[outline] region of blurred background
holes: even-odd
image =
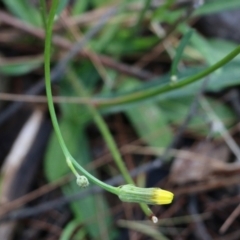
[[[240,57],[238,56],[210,75],[192,84],[188,84],[180,88],[173,88],[178,81],[193,76],[216,63],[237,47],[240,42],[240,0],[132,0],[127,1],[99,0],[61,0],[53,31],[51,65],[54,100],[61,130],[69,150],[77,160],[94,175],[110,184],[118,186],[124,183],[119,171],[89,108],[89,103],[101,114],[117,144],[125,163],[137,186],[146,187],[159,187],[173,192],[175,196],[173,203],[166,206],[149,206],[160,221],[155,225],[145,217],[138,204],[124,203],[115,196],[100,189],[92,184],[86,189],[80,189],[67,166],[51,124],[45,95],[44,80],[44,26],[46,19],[41,16],[39,0],[1,0],[0,5],[0,232],[0,239],[9,240],[58,240],[118,239],[143,240],[151,239],[196,240],[226,240],[240,239],[240,151],[239,146],[240,90]],[[47,10],[51,8],[51,1],[46,1]]]

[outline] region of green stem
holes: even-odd
[[[131,177],[124,163],[115,141],[112,136],[107,125],[102,117],[98,112],[94,106],[88,104],[88,108],[105,141],[114,159],[116,164],[124,178],[126,182],[130,184],[134,184],[134,182]],[[78,79],[74,71],[70,70],[68,72],[69,81],[70,80],[74,86],[74,88],[78,93],[78,94],[88,98],[90,99],[90,97],[85,87]]]
[[[136,92],[129,94],[127,94],[117,97],[102,99],[104,98],[93,98],[92,100],[88,101],[98,107],[102,107],[113,106],[117,105],[124,104],[141,100],[158,95],[159,94],[181,88],[187,85],[195,82],[207,76],[212,73],[216,70],[223,66],[237,56],[240,52],[240,45],[222,59],[213,65],[197,74],[191,76],[183,79],[179,79],[178,81],[174,83],[170,82],[164,85],[158,86],[160,87],[155,86],[147,89],[140,90]]]
[[[75,165],[75,167],[92,182],[98,185],[106,190],[115,194],[118,194],[118,188],[110,185],[106,184],[93,176],[81,166],[79,164],[71,155],[68,150],[65,143],[60,130],[57,119],[55,111],[53,102],[51,86],[50,63],[51,43],[52,33],[52,29],[54,21],[55,12],[56,12],[58,6],[59,0],[53,0],[52,5],[47,22],[46,27],[45,48],[44,53],[45,65],[44,63],[45,75],[45,79],[46,91],[48,103],[49,110],[53,126],[58,139],[60,145],[67,162],[68,166],[71,161],[70,168],[73,169]],[[77,170],[73,170],[75,175],[76,173],[77,175]]]
[[[168,92],[176,89],[181,88],[189,84],[191,84],[207,76],[212,73],[226,64],[234,58],[240,53],[240,45],[222,59],[213,65],[197,74],[191,76],[183,79],[180,79],[176,82],[170,82],[160,86],[156,86],[137,91],[133,93],[128,94],[124,94],[118,97],[98,98],[97,97],[89,99],[87,98],[78,99],[80,104],[93,105],[98,108],[101,108],[125,104],[142,100],[152,97],[153,97],[162,93]]]
[[[110,151],[117,166],[123,177],[128,184],[132,184],[135,185],[135,184],[125,165],[117,146],[117,145],[107,125],[102,117],[93,105],[88,105],[88,108],[93,117],[93,118],[101,133]],[[87,98],[90,98],[88,91],[85,88],[81,81],[78,81],[78,77],[76,75],[74,71],[70,70],[68,72],[68,77],[69,79],[72,83],[74,88],[77,92],[78,94],[83,96]],[[153,214],[146,204],[142,203],[141,205],[140,203],[141,208],[146,215],[149,216],[153,215]]]

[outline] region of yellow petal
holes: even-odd
[[[152,201],[156,203],[154,204],[159,204],[161,205],[166,204],[170,204],[172,202],[174,195],[173,193],[168,191],[156,188],[155,188],[153,192],[153,194]]]

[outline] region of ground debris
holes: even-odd
[[[193,147],[182,150],[180,150],[172,165],[170,173],[170,181],[175,184],[182,185],[191,182],[202,181],[207,179],[215,174],[236,172],[240,170],[240,163],[229,163],[230,152],[228,148],[225,144],[216,145],[214,142],[207,141],[203,140],[205,141],[200,141],[193,146]]]

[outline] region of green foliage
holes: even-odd
[[[86,234],[86,232],[84,228],[81,228],[79,231],[78,229],[81,224],[81,222],[77,219],[73,219],[66,225],[61,235],[60,240],[71,240],[69,239],[76,240],[81,240],[85,238]]]
[[[171,143],[172,137],[172,133],[166,120],[166,116],[159,106],[152,103],[145,103],[125,111],[125,113],[129,119],[132,125],[135,129],[139,137],[141,137],[149,146],[158,147],[167,147]]]
[[[55,15],[59,15],[66,7],[71,17],[82,17],[95,10],[103,10],[112,7],[116,7],[118,11],[106,24],[103,28],[93,39],[89,39],[86,47],[96,56],[94,64],[90,59],[76,58],[67,66],[79,77],[89,93],[89,100],[95,100],[97,110],[103,115],[112,115],[116,112],[122,112],[127,117],[131,127],[135,130],[137,137],[143,139],[146,145],[156,147],[167,148],[174,138],[174,131],[185,119],[194,98],[198,93],[205,78],[210,78],[206,87],[207,93],[218,93],[232,87],[237,87],[240,83],[240,56],[236,56],[240,50],[238,45],[230,41],[215,39],[209,39],[201,35],[197,30],[192,34],[190,17],[179,25],[179,21],[187,12],[187,8],[182,5],[178,7],[175,0],[158,1],[144,0],[116,1],[111,0],[73,1],[61,0],[56,12],[51,15],[48,10],[54,1],[43,1],[41,6],[38,1],[20,0],[3,0],[3,6],[19,20],[38,28],[46,25],[50,16],[53,24]],[[113,225],[109,207],[103,194],[91,194],[81,200],[77,200],[69,204],[73,217],[63,230],[60,240],[101,239],[114,239],[116,231]],[[88,106],[64,103],[59,105],[59,124],[64,140],[69,151],[80,164],[85,167],[92,163],[92,156],[89,144],[89,137],[86,133],[87,126],[94,121],[94,117]],[[162,42],[162,49],[152,61],[146,63],[147,67],[143,69],[157,75],[155,79],[144,81],[123,74],[121,65],[116,66],[119,70],[110,69],[99,62],[98,56],[104,54],[113,59],[128,65],[130,71],[136,66],[139,60],[153,52],[151,50]],[[70,173],[69,169],[55,133],[53,133],[50,140],[44,162],[44,169],[47,180],[52,182]],[[43,57],[34,56],[26,58],[0,61],[0,74],[8,76],[19,76],[31,73],[42,65]],[[200,16],[227,10],[240,9],[240,0],[206,0],[204,5],[195,10],[192,16]],[[209,123],[206,117],[206,113],[200,106],[197,113],[192,119],[186,130],[194,136],[205,138],[209,132]],[[208,99],[216,114],[228,129],[236,122],[236,117],[231,108],[216,97]],[[59,96],[82,97],[65,77],[58,87]],[[128,223],[128,227],[156,239],[166,239],[163,235],[147,226]],[[67,196],[81,192],[74,179],[62,187],[63,194]],[[99,19],[87,22],[82,26],[70,26],[75,33],[83,36]],[[64,28],[58,29],[53,33],[68,41],[74,39],[69,30]],[[30,34],[18,43],[14,40],[14,49],[25,47],[34,41],[30,41]],[[63,53],[56,44],[53,65]],[[222,61],[215,68],[205,74],[199,75],[211,66]],[[165,41],[166,33],[174,27],[171,37]],[[233,57],[220,61],[227,55],[236,49]],[[177,75],[178,79],[175,83],[170,81],[172,75]],[[104,73],[108,76],[109,80],[103,81]],[[42,6],[45,12],[41,15],[39,10]],[[97,172],[95,168],[91,173],[97,177]],[[47,54],[50,60],[51,50]],[[164,66],[160,70],[159,65]]]
[[[161,101],[159,104],[162,109],[163,113],[167,120],[169,124],[174,126],[178,126],[182,124],[187,115],[189,111],[189,107],[193,101],[193,96],[191,97],[182,97],[178,99],[166,100]],[[203,110],[199,107],[197,114],[194,114],[188,127],[189,131],[197,135],[202,137],[206,136],[209,132],[210,127],[205,114]],[[234,124],[236,120],[236,116],[230,108],[226,105],[218,101],[209,98],[208,100],[213,108],[218,117],[219,117],[226,127],[230,127]]]
[[[183,12],[182,10],[178,10],[172,11],[168,9],[171,5],[172,3],[168,4],[167,4],[160,7],[156,10],[155,11],[153,14],[152,20],[155,21],[162,23],[165,22],[171,24],[175,22],[181,16]]]
[[[203,15],[215,13],[223,11],[236,9],[240,8],[240,2],[237,0],[227,0],[229,1],[221,0],[206,0],[204,4],[198,9],[196,10],[195,14],[198,15]]]
[[[193,31],[191,28],[184,36],[181,41],[177,49],[176,50],[176,54],[173,61],[171,68],[171,78],[175,76],[177,79],[177,71],[178,65],[180,61],[180,60],[182,57],[184,50],[184,49],[188,43],[193,33]],[[173,80],[172,78],[171,80]]]
[[[147,145],[155,147],[167,148],[174,138],[174,127],[182,124],[196,95],[201,87],[205,77],[209,78],[206,90],[210,92],[218,92],[240,84],[240,56],[225,64],[238,54],[239,47],[232,42],[215,39],[208,40],[197,32],[188,32],[190,28],[187,21],[176,27],[176,32],[182,34],[182,42],[178,42],[178,47],[170,45],[166,48],[164,62],[166,59],[166,55],[177,50],[172,64],[171,73],[163,74],[151,81],[141,81],[135,78],[126,76],[111,69],[104,68],[102,73],[97,71],[104,66],[96,66],[88,60],[81,60],[80,62],[70,63],[70,67],[80,79],[90,95],[88,99],[99,99],[99,108],[102,114],[109,115],[119,111],[125,114],[138,137],[144,140]],[[149,7],[152,1],[123,1],[119,6],[118,14],[112,18],[95,38],[89,40],[88,46],[96,55],[104,53],[115,59],[132,63],[151,51],[151,49],[161,41],[157,35],[152,32],[151,23],[170,24],[175,23],[185,12],[186,8],[171,10],[176,1],[169,0],[158,7]],[[72,239],[85,239],[87,235],[92,239],[105,239],[105,233],[113,240],[115,230],[109,232],[112,219],[108,216],[109,210],[103,195],[92,195],[70,204],[73,215],[72,221],[67,224],[61,236],[61,240]],[[87,106],[80,105],[61,104],[60,128],[68,149],[84,168],[92,161],[91,153],[86,132],[86,126],[95,118]],[[47,179],[51,182],[57,180],[70,172],[55,134],[53,133],[45,159],[44,168]],[[236,122],[236,117],[230,108],[219,100],[208,98],[215,112],[228,129]],[[204,111],[200,108],[198,112],[193,118],[187,130],[197,136],[206,137],[209,131],[209,126]],[[217,1],[206,1],[205,5],[198,9],[195,14],[200,15],[221,11],[225,8],[232,9],[240,6],[239,1],[231,0],[227,3],[222,0]],[[72,6],[71,13],[76,16],[91,10],[108,6],[114,2],[110,0],[95,0],[90,2],[84,1],[75,1]],[[76,96],[77,91],[68,81],[64,81],[59,85],[60,95],[69,96]],[[70,195],[80,191],[74,180],[61,188],[65,195]],[[5,3],[15,14],[25,20],[31,21],[27,17],[23,18],[23,5],[14,11],[9,3]],[[23,63],[22,69],[26,72],[36,68],[32,61],[31,63]],[[103,72],[109,74],[111,84],[100,80]],[[184,51],[188,45],[201,56],[197,58],[189,51]],[[222,59],[233,50],[237,49],[234,56],[218,63]],[[155,232],[148,234],[159,240],[165,237]],[[178,79],[175,84],[170,81],[172,75],[177,75]],[[15,67],[10,73],[25,73]],[[62,1],[61,10],[67,5],[68,1]],[[217,63],[214,69],[206,68]],[[105,100],[109,102],[104,105],[100,102]],[[92,174],[97,175],[97,171],[93,170]],[[139,11],[132,10],[136,6]],[[141,230],[147,234],[146,229]],[[156,67],[156,61],[152,64]],[[85,32],[85,28],[80,30]],[[210,69],[207,73],[205,69]],[[202,74],[205,70],[206,74]]]
[[[114,231],[109,232],[111,220],[108,207],[103,195],[99,194],[95,195],[91,194],[83,199],[71,203],[70,206],[74,216],[73,222],[67,228],[63,233],[63,239],[70,235],[75,228],[81,224],[82,228],[76,234],[81,236],[87,233],[93,239],[98,239],[98,237],[107,234],[111,239],[114,235]],[[67,147],[77,161],[85,168],[92,160],[91,157],[91,153],[88,142],[88,137],[86,136],[85,129],[91,118],[88,109],[84,106],[75,105],[61,104],[62,116],[60,120],[60,128],[67,146]],[[55,133],[53,133],[49,146],[49,149],[46,156],[45,165],[45,173],[49,181],[53,181],[65,175],[70,172],[63,155]],[[92,65],[87,62],[82,65],[80,70],[76,65],[76,71],[80,74],[83,81],[87,85],[89,90],[91,91],[97,82],[98,76]],[[75,180],[62,187],[64,194],[70,195],[81,191]],[[74,92],[69,82],[65,80],[61,85],[61,94],[64,95],[73,96]],[[92,171],[92,174],[97,175],[96,171]],[[102,224],[98,224],[100,220]],[[78,239],[76,235],[74,239]]]
[[[65,9],[67,5],[68,5],[70,1],[68,0],[61,0],[59,3],[58,9],[57,10],[57,14],[62,14],[60,13],[64,10],[62,9]]]
[[[91,235],[92,239],[97,239],[97,237],[101,235],[101,232],[107,232],[109,227],[111,217],[107,216],[108,210],[107,205],[102,195],[90,195],[83,199],[71,203],[70,206],[73,211],[74,219],[80,223],[89,218],[89,222],[84,223],[82,227],[86,227],[86,231]],[[77,121],[74,117],[75,116],[74,111],[71,112],[73,113],[70,117],[67,111],[68,117],[65,112],[66,118],[61,119],[60,127],[69,150],[84,167],[91,162],[90,150],[88,144],[87,139],[84,132],[84,125]],[[49,181],[53,181],[58,179],[71,172],[70,171],[65,160],[55,134],[53,132],[53,135],[49,145],[49,149],[47,153],[44,167],[46,175]],[[80,191],[79,187],[74,180],[74,181],[64,186],[63,187],[63,191],[66,195],[70,195],[76,193]],[[100,230],[98,223],[95,219],[99,219],[100,215],[98,214],[102,214],[101,219],[102,222]],[[99,208],[95,209],[97,205]]]
[[[72,9],[72,13],[73,15],[77,15],[82,13],[86,11],[89,5],[89,1],[75,1],[75,2]]]
[[[11,76],[16,76],[23,75],[29,73],[34,70],[38,68],[43,64],[43,60],[42,55],[41,57],[37,57],[25,59],[21,59],[17,61],[6,61],[5,63],[1,64],[0,65],[0,73],[4,75]]]
[[[166,120],[165,115],[157,104],[153,103],[146,103],[142,104],[138,104],[125,110],[124,112],[129,119],[131,123],[139,137],[143,139],[149,146],[156,147],[167,147],[171,142],[173,136],[171,131]],[[138,81],[129,78],[121,85],[120,89],[127,89],[135,87],[141,85]]]
[[[46,156],[45,165],[44,170],[45,168],[45,173],[48,180],[52,182],[64,176],[71,172],[66,164],[65,158],[60,148],[56,134],[53,134],[51,138]],[[62,132],[68,148],[71,152],[76,154],[77,151],[79,147],[78,144],[77,144],[80,132],[80,127],[78,125],[74,124],[73,125],[71,121],[65,119],[61,119],[60,124],[61,130]]]
[[[190,40],[190,42],[193,46],[194,48],[198,50],[208,65],[212,65],[214,64],[223,58],[227,53],[231,52],[234,48],[230,48],[231,44],[227,44],[227,42],[225,46],[223,46],[224,48],[215,47],[214,44],[212,44],[205,38],[195,31],[193,34],[193,35]],[[186,25],[181,27],[181,32],[187,32],[189,31],[187,26]]]
[[[15,0],[3,0],[3,2],[10,12],[17,16],[26,22],[36,26],[41,26],[41,19],[39,10],[37,8],[30,4],[30,1],[26,0],[17,1]]]
[[[111,3],[113,2],[110,0],[92,0],[91,2],[94,8],[96,8],[106,6]]]

